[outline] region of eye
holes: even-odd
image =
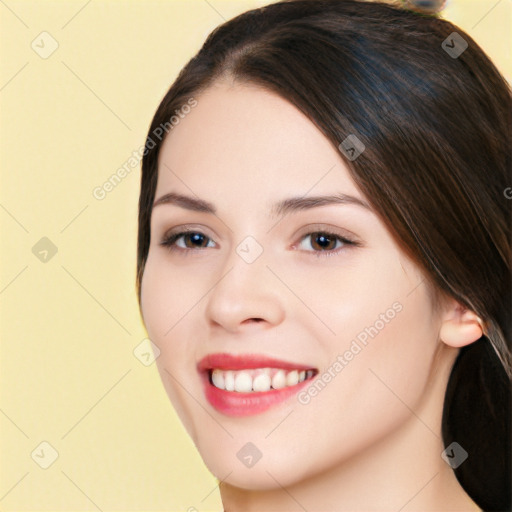
[[[172,251],[177,250],[182,250],[187,252],[191,250],[205,248],[215,246],[210,244],[214,244],[213,240],[212,240],[200,231],[190,230],[184,230],[179,232],[167,234],[160,243],[160,245],[165,247]]]
[[[298,247],[309,252],[314,252],[316,257],[330,256],[339,252],[348,246],[356,246],[360,245],[356,241],[348,239],[347,237],[339,235],[338,234],[326,231],[314,231],[316,232],[311,232],[302,237]],[[306,248],[308,247],[312,247],[313,251]]]
[[[359,243],[344,236],[325,230],[310,232],[301,237],[300,241],[296,248],[312,253],[317,257],[330,256],[338,253],[350,246],[359,246]],[[192,252],[200,252],[197,250],[215,247],[215,242],[201,231],[190,229],[183,229],[177,232],[166,234],[159,244],[171,251],[180,251],[184,254],[188,254]]]

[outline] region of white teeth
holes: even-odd
[[[224,388],[228,391],[234,391],[235,387],[235,381],[234,376],[232,371],[227,371],[225,372],[224,373]]]
[[[211,372],[211,380],[213,385],[220,389],[245,393],[252,392],[265,392],[271,389],[281,389],[288,386],[294,386],[315,375],[313,370],[293,370],[289,371],[281,369],[269,368],[259,368],[261,369],[243,370],[239,371],[214,369]]]
[[[286,377],[286,382],[287,386],[292,386],[297,384],[299,376],[298,375],[298,371],[294,370],[294,371],[289,372]]]
[[[235,380],[235,391],[240,392],[248,392],[252,391],[252,379],[249,373],[242,371],[237,373]]]
[[[285,387],[286,385],[286,376],[284,371],[283,370],[279,370],[274,376],[272,379],[272,387],[275,389],[280,389]]]
[[[255,391],[262,392],[269,391],[271,387],[271,379],[269,374],[263,373],[254,378],[252,382],[252,390]]]
[[[224,374],[225,373],[220,370],[216,369],[214,369],[212,373],[212,381],[213,383],[216,387],[221,389],[225,389],[224,380]]]

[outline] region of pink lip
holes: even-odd
[[[312,367],[288,362],[253,354],[237,356],[223,353],[225,354],[211,354],[201,359],[197,366],[200,373],[206,398],[214,408],[225,415],[238,417],[259,414],[274,406],[282,403],[311,383],[312,379],[308,379],[295,385],[277,390],[270,390],[266,392],[250,393],[243,393],[218,389],[210,382],[209,371],[213,368],[225,370],[237,370],[269,367],[290,370],[317,370]]]
[[[275,359],[262,355],[252,354],[236,355],[225,353],[215,353],[206,356],[200,360],[197,366],[198,371],[201,372],[215,368],[223,370],[237,370],[261,368],[268,367],[285,369],[286,370],[292,370],[296,369],[301,370],[316,369],[313,367]]]

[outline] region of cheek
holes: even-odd
[[[281,265],[273,264],[272,269],[288,287],[289,293],[276,279],[276,288],[281,289],[281,297],[286,307],[288,318],[291,322],[296,322],[310,331],[310,339],[317,340],[324,352],[343,349],[345,344],[360,334],[363,338],[365,331],[375,325],[378,331],[388,331],[389,325],[402,323],[412,326],[416,323],[429,319],[430,304],[423,299],[413,302],[418,295],[416,291],[410,293],[423,279],[412,267],[406,274],[401,265],[398,253],[383,243],[383,249],[379,251],[358,250],[339,256],[330,256],[304,262]],[[420,293],[424,292],[424,287],[420,285],[418,289]],[[402,333],[398,339],[402,339],[407,333]],[[408,314],[403,313],[407,305]],[[386,316],[381,321],[381,315]],[[399,314],[396,309],[402,310]]]
[[[191,308],[200,300],[202,292],[197,288],[198,284],[190,281],[199,279],[170,265],[158,255],[152,255],[150,250],[141,283],[141,308],[146,329],[149,337],[160,349],[160,355],[155,361],[165,390],[178,416],[194,442],[197,442],[197,428],[193,420],[199,413],[194,402],[190,400],[187,390],[193,392],[194,396],[198,394],[196,375],[190,372],[190,368],[195,368],[196,361],[195,348],[190,342],[190,332]]]
[[[350,424],[354,429],[369,437],[381,435],[406,419],[421,399],[427,389],[433,360],[438,341],[439,325],[432,313],[432,305],[424,284],[418,285],[422,278],[411,273],[407,276],[400,265],[396,263],[382,268],[367,268],[365,275],[369,278],[358,284],[351,281],[353,292],[349,300],[338,301],[342,306],[335,328],[337,336],[329,341],[330,367],[339,354],[343,360],[343,368],[338,373],[325,398],[326,402],[340,412],[338,419],[341,423]],[[340,411],[350,411],[349,419]]]
[[[336,269],[300,273],[290,285],[301,294],[305,302],[331,331],[321,324],[317,318],[297,306],[295,314],[302,327],[310,331],[311,338],[316,340],[324,378],[318,386],[318,398],[311,398],[311,416],[325,419],[324,428],[329,431],[334,423],[362,443],[391,429],[411,413],[404,403],[413,409],[426,389],[438,338],[439,324],[432,314],[432,305],[424,284],[420,284],[423,277],[412,268],[405,273],[397,256],[391,252],[366,260],[359,260],[357,266],[341,265]],[[290,271],[289,280],[293,279]]]
[[[197,350],[203,340],[191,338],[191,331],[198,333],[202,332],[196,309],[202,307],[202,300],[207,290],[207,282],[200,272],[190,272],[168,263],[165,254],[152,253],[150,251],[141,284],[141,308],[146,329],[149,337],[160,348],[160,355],[156,361],[161,376],[168,393],[176,407],[176,397],[181,397],[180,383],[184,385],[196,376],[189,370],[195,367],[197,360]]]
[[[395,295],[385,296],[381,295],[379,300],[360,301],[358,296],[352,296],[353,303],[342,308],[338,321],[335,325],[336,336],[329,335],[317,336],[319,346],[327,354],[316,385],[315,381],[295,407],[301,427],[294,427],[286,433],[284,428],[280,440],[290,451],[299,451],[297,458],[311,462],[304,472],[314,474],[369,448],[381,439],[397,430],[409,420],[416,421],[412,411],[418,411],[421,399],[428,390],[429,376],[437,338],[429,312],[430,304],[423,287],[419,287],[413,294],[400,296],[400,306],[387,315],[393,318],[383,325],[378,322],[380,313],[384,313],[393,303]],[[281,484],[286,485],[286,475],[280,474]],[[367,335],[356,338],[361,332]],[[279,467],[279,459],[274,462]]]
[[[399,402],[393,392],[408,403],[418,399],[426,384],[437,344],[439,330],[438,319],[434,318],[431,301],[421,274],[413,267],[407,267],[407,274],[400,264],[399,258],[391,252],[376,258],[370,264],[364,263],[358,272],[346,276],[345,282],[347,289],[342,291],[343,297],[336,300],[333,296],[331,302],[340,304],[335,329],[338,341],[330,347],[336,346],[337,352],[343,354],[348,350],[347,356],[351,359],[348,373],[361,391],[372,382],[386,390],[389,400]],[[368,394],[376,392],[373,388]]]
[[[174,389],[177,385],[166,370],[179,380],[182,378],[183,368],[192,355],[187,355],[191,348],[185,336],[184,328],[187,324],[187,316],[193,304],[199,299],[195,297],[197,291],[194,285],[190,285],[189,276],[167,264],[161,256],[152,254],[150,250],[141,283],[141,308],[145,326],[149,337],[160,349],[160,355],[156,361],[163,381],[169,392],[169,383]]]
[[[174,331],[201,297],[201,284],[202,278],[198,272],[183,271],[180,267],[169,263],[166,258],[165,254],[158,254],[150,250],[141,283],[141,306],[144,322],[149,334],[153,335],[157,339],[166,340],[172,338]]]

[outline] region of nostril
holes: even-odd
[[[248,319],[242,322],[243,323],[248,323],[255,322],[257,323],[263,321],[263,319],[261,318],[252,318]]]

